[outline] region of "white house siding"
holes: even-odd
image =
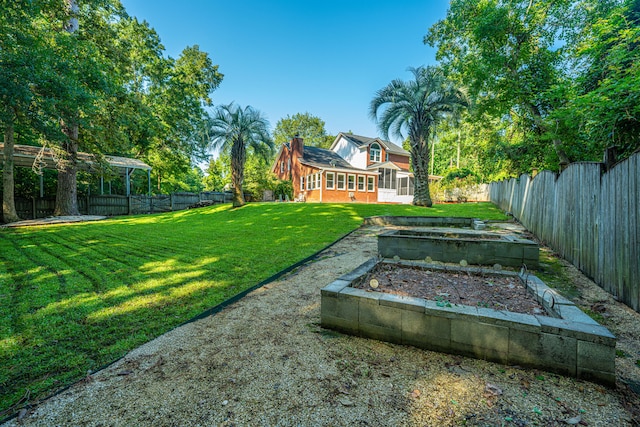
[[[367,167],[367,151],[365,150],[363,151],[357,150],[354,155],[352,159],[353,160],[348,160],[354,167],[362,169],[366,169]]]
[[[333,149],[334,152],[344,159],[349,163],[355,168],[366,169],[367,165],[367,154],[366,150],[362,151],[352,143],[341,137]]]
[[[413,195],[397,195],[396,190],[392,189],[384,189],[378,188],[378,202],[385,203],[392,203],[411,204],[413,200]]]

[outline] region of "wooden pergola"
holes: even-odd
[[[35,162],[35,167],[46,169],[57,169],[56,165],[55,154],[50,148],[46,147],[19,145],[14,145],[14,166],[33,168]],[[150,172],[152,168],[145,163],[137,159],[117,156],[103,155],[104,162],[124,176],[126,188],[126,195],[130,196],[130,176],[136,170],[146,170],[148,181],[148,194],[151,194],[151,185]],[[78,152],[78,169],[90,172],[100,173],[100,180],[101,194],[104,194],[104,172],[103,165],[93,154]],[[4,144],[0,142],[0,161],[4,161]],[[40,174],[40,195],[43,196],[43,178]]]

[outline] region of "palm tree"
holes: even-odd
[[[269,124],[266,118],[257,110],[250,106],[243,108],[233,103],[226,105],[222,105],[217,108],[211,121],[210,134],[212,145],[221,151],[230,150],[231,168],[231,177],[233,188],[233,207],[239,207],[245,204],[242,186],[244,178],[244,170],[247,148],[251,147],[256,153],[272,152],[274,146],[268,131]]]
[[[432,202],[429,189],[429,139],[436,124],[450,113],[463,106],[467,106],[468,102],[465,94],[448,80],[440,68],[431,66],[425,67],[409,68],[415,79],[410,81],[394,80],[387,86],[377,92],[370,105],[370,115],[377,124],[384,137],[388,139],[390,131],[395,136],[404,139],[402,133],[403,129],[407,129],[410,145],[411,160],[414,176],[414,195],[413,204],[421,206],[432,207]]]

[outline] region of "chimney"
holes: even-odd
[[[304,153],[304,148],[303,139],[296,135],[291,141],[291,150],[293,154],[293,157],[298,158],[302,158]]]

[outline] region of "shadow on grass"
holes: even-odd
[[[129,351],[316,252],[359,226],[363,217],[375,215],[421,215],[448,214],[411,206],[271,203],[247,205],[236,210],[227,205],[163,214],[118,218],[92,223],[84,223],[6,230],[0,232],[0,362],[0,415],[19,404],[24,396],[36,399],[50,393],[119,358]]]

